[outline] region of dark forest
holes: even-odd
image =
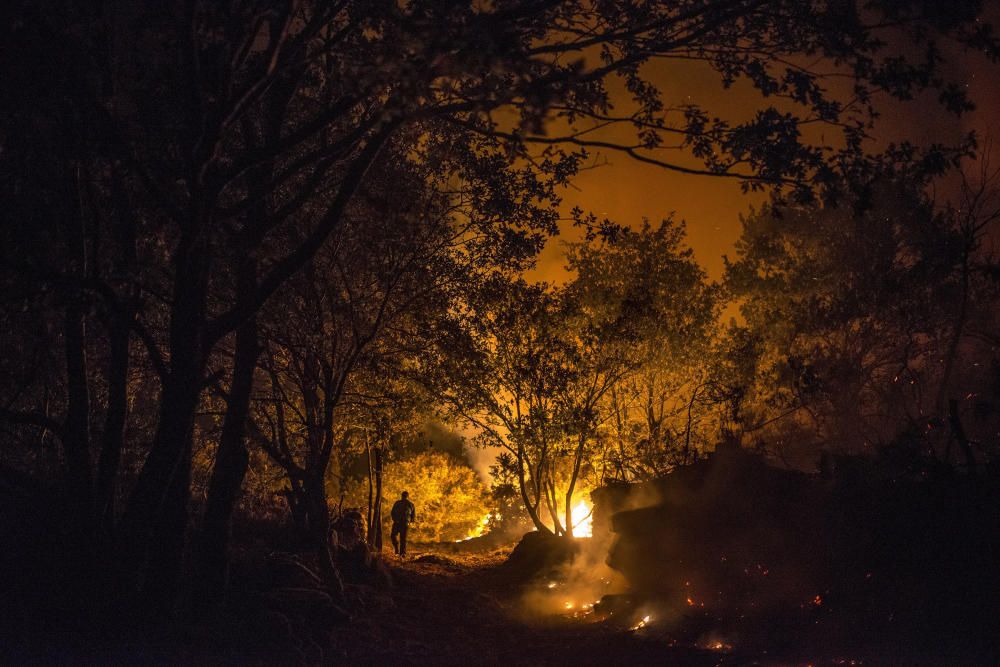
[[[994,665],[1000,662],[1000,178],[997,7],[984,0],[6,0],[0,14],[0,662],[14,664]]]

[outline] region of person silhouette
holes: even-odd
[[[390,539],[392,543],[396,554],[402,556],[406,556],[406,546],[408,527],[415,519],[415,506],[412,502],[408,500],[408,491],[403,491],[400,499],[396,501],[392,507],[390,515],[392,520],[392,525]]]

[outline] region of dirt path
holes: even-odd
[[[671,647],[605,623],[556,615],[544,617],[527,615],[520,603],[523,590],[500,565],[505,554],[499,552],[488,555],[454,555],[414,554],[409,561],[391,561],[395,585],[393,593],[370,598],[352,623],[336,631],[334,641],[343,664],[414,665],[735,665],[734,657],[711,651]]]

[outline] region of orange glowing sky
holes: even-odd
[[[644,217],[656,222],[673,212],[677,218],[687,221],[688,241],[712,279],[721,276],[723,254],[731,253],[740,229],[739,216],[764,199],[762,194],[743,195],[737,181],[680,174],[638,162],[620,154],[605,154],[600,157],[611,164],[582,172],[563,194],[565,211],[575,206],[623,224],[639,225]],[[882,102],[881,116],[871,134],[882,144],[907,138],[917,144],[957,142],[968,131],[975,130],[980,138],[991,136],[1000,142],[1000,93],[995,82],[1000,69],[977,54],[945,49],[949,57],[946,71],[953,80],[965,82],[978,109],[959,118],[942,111],[931,94],[908,103]],[[695,103],[728,120],[738,120],[761,106],[761,98],[745,83],[724,90],[707,66],[659,65],[651,76],[660,86],[667,103]],[[565,277],[561,243],[579,238],[579,232],[566,224],[559,236],[549,241],[532,276],[538,279],[558,281]],[[660,157],[681,160],[675,152]],[[610,132],[601,138],[614,138]]]

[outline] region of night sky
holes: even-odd
[[[687,222],[688,240],[698,259],[713,279],[721,276],[723,254],[731,254],[740,230],[740,215],[765,199],[763,193],[742,194],[738,181],[680,174],[630,159],[622,154],[592,155],[606,165],[580,173],[564,194],[564,210],[577,206],[623,224],[635,226],[645,217],[655,223],[671,213]],[[982,56],[941,44],[946,57],[945,71],[953,80],[966,83],[977,109],[960,117],[945,112],[930,93],[909,102],[890,102],[883,96],[880,106],[882,116],[870,133],[880,139],[873,147],[905,139],[920,145],[957,143],[968,131],[976,131],[981,143],[990,136],[1000,142],[1000,91],[989,62]],[[739,120],[761,106],[761,98],[745,80],[723,90],[715,73],[702,64],[656,62],[656,82],[662,82],[665,103],[695,103],[730,120]],[[565,274],[561,243],[579,238],[579,232],[566,222],[558,238],[550,239],[538,262],[537,278],[558,281]],[[659,157],[694,166],[700,165],[676,151],[662,151]],[[939,183],[938,198],[946,198],[949,192],[948,178]],[[627,128],[595,136],[625,139]],[[1000,8],[987,11],[994,25],[1000,17]],[[994,163],[1000,157],[994,147]]]

